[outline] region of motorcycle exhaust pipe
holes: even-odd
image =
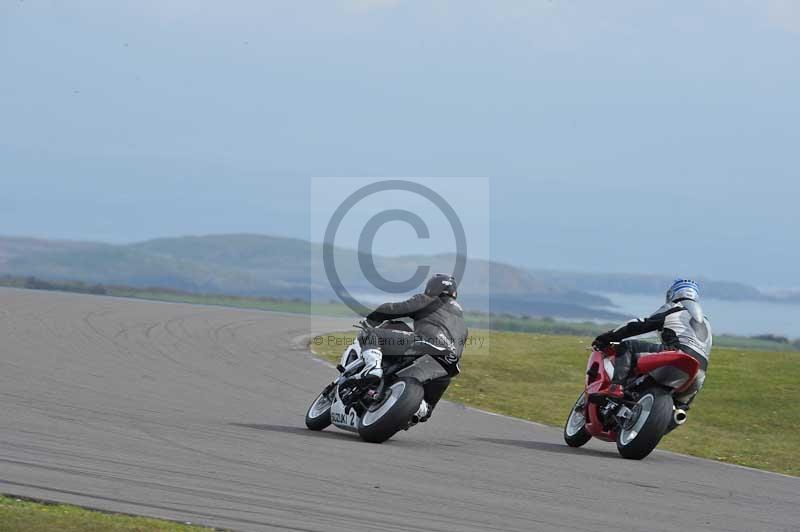
[[[676,425],[680,425],[684,424],[687,420],[688,415],[686,411],[682,409],[675,409],[673,413],[673,419]]]

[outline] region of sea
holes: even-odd
[[[747,336],[766,334],[773,334],[795,339],[800,338],[800,304],[792,304],[752,301],[733,301],[713,299],[703,299],[702,304],[703,310],[709,319],[715,334],[733,334]],[[660,299],[650,296],[613,293],[597,293],[610,299],[616,306],[609,309],[635,316],[645,316],[654,311],[664,302]]]

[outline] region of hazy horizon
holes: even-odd
[[[164,235],[157,237],[140,240],[120,241],[87,240],[75,239],[53,239],[45,236],[29,235],[16,235],[0,233],[0,238],[28,238],[36,240],[68,241],[78,243],[86,243],[118,245],[122,246],[139,244],[154,240],[167,239],[195,238],[229,236],[248,236],[292,239],[322,246],[322,241],[305,238],[274,234],[241,232],[243,233],[213,233]],[[644,275],[667,276],[671,274],[662,272],[628,272],[594,271],[575,269],[565,269],[541,268],[527,264],[502,261],[490,258],[470,256],[470,259],[484,260],[507,265],[516,268],[533,272],[548,272],[574,274],[614,274],[619,273],[635,275]],[[418,253],[414,254],[385,252],[375,255],[387,258],[404,258],[416,256],[434,256],[438,253]],[[781,287],[777,289],[767,286],[761,286],[754,284],[748,285],[763,291],[768,294],[774,291],[787,290],[794,290],[790,287]],[[707,280],[718,282],[739,282],[748,283],[731,279],[722,279],[706,275]],[[337,248],[349,251],[355,251],[358,246],[337,245]],[[600,291],[596,293],[606,295],[619,295],[613,292]],[[452,255],[452,252],[443,252],[438,255]]]
[[[418,177],[435,185],[437,175],[490,177],[487,235],[481,235],[474,256],[535,269],[703,276],[769,288],[800,288],[797,278],[800,181],[798,159],[800,104],[800,6],[779,0],[731,4],[708,0],[687,5],[659,2],[618,6],[557,2],[435,2],[427,4],[388,0],[338,0],[309,7],[298,3],[244,1],[231,4],[184,0],[172,2],[16,2],[0,5],[0,115],[0,234],[124,243],[182,234],[256,233],[310,239],[312,232],[311,178],[318,176]],[[458,214],[475,225],[469,206],[485,199],[471,189],[453,186],[444,192],[462,205]],[[384,254],[389,240],[414,237],[408,227],[387,228],[375,250]]]

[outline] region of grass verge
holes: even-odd
[[[752,467],[800,476],[800,401],[800,353],[753,351],[725,348],[714,348],[705,387],[693,404],[687,424],[665,437],[659,448]],[[477,330],[471,332],[471,340],[462,359],[462,373],[448,389],[445,399],[491,411],[555,426],[562,426],[569,409],[582,389],[590,337],[558,336]],[[328,360],[337,361],[345,345],[351,342],[355,332],[331,334],[314,343],[314,351]]]
[[[148,518],[98,512],[70,505],[40,503],[9,496],[0,496],[0,532],[152,532],[156,531],[177,532],[195,532],[212,531],[213,529]]]

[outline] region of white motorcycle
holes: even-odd
[[[427,352],[398,356],[383,356],[383,376],[377,384],[374,380],[368,382],[354,378],[366,365],[361,353],[371,328],[363,321],[359,326],[361,332],[351,345],[346,348],[337,367],[341,374],[321,392],[308,409],[305,420],[307,427],[311,430],[323,430],[331,424],[346,431],[355,432],[366,442],[382,443],[401,430],[409,429],[414,423],[413,417],[417,413],[424,396],[423,384],[431,380],[448,375],[446,371],[433,356],[447,354],[446,350],[425,343]],[[402,321],[387,321],[377,327],[411,332],[411,328]]]

